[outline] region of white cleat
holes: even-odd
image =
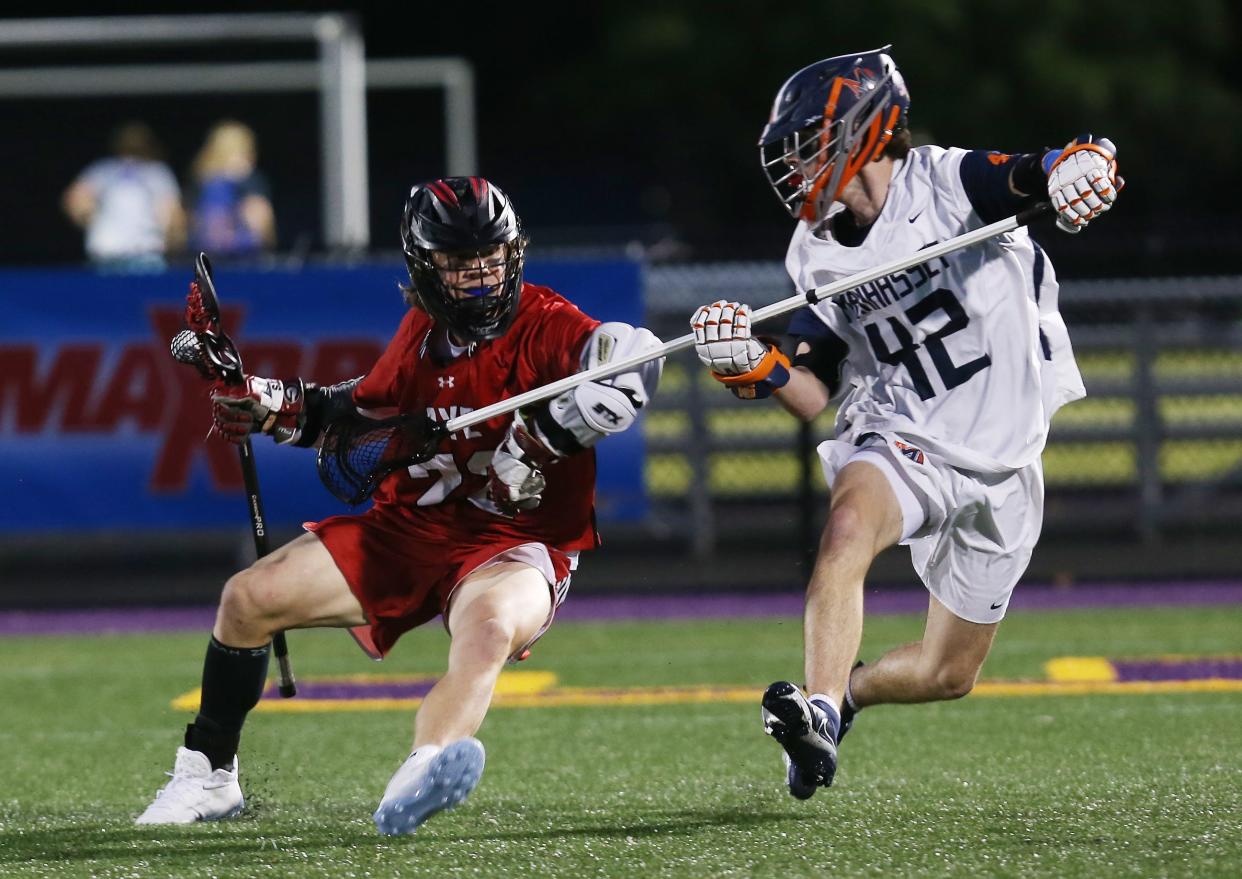
[[[442,749],[437,746],[425,746],[412,753],[393,776],[373,817],[378,830],[385,835],[411,834],[429,818],[440,811],[454,807],[466,799],[479,782],[485,763],[484,747],[476,738],[468,737],[452,743]]]
[[[244,798],[239,784],[236,757],[231,768],[212,769],[208,758],[202,753],[179,746],[170,782],[156,794],[155,799],[135,822],[139,825],[181,825],[228,818],[238,814],[244,806]]]

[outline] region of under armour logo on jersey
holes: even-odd
[[[455,376],[440,376],[436,379],[440,388],[453,388],[454,384]]]

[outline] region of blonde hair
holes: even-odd
[[[199,181],[211,176],[230,172],[243,163],[253,165],[257,156],[256,138],[253,130],[241,122],[227,120],[218,123],[210,130],[203,146],[197,154],[192,165],[193,176]]]

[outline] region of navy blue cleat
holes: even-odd
[[[464,801],[478,784],[484,767],[485,755],[482,743],[471,737],[456,741],[441,749],[434,746],[421,748],[409,757],[393,777],[373,817],[377,828],[383,834],[392,836],[412,833],[428,819],[440,811],[451,808]]]
[[[790,794],[801,801],[811,798],[819,787],[816,775],[804,772],[791,761],[787,753],[782,753],[787,772],[787,784]]]
[[[831,786],[837,767],[837,730],[839,719],[806,699],[798,687],[788,682],[778,681],[768,687],[762,701],[762,715],[765,731],[779,742],[785,751],[788,766],[787,781],[791,794],[800,799],[806,799],[813,795],[815,788]]]

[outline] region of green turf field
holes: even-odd
[[[956,704],[868,709],[844,745],[837,785],[803,804],[784,792],[778,747],[761,734],[757,698],[770,679],[798,676],[801,628],[793,618],[712,622],[558,624],[524,668],[555,673],[563,686],[753,685],[755,701],[656,706],[495,709],[480,734],[490,755],[482,783],[465,806],[435,818],[411,838],[378,837],[368,816],[408,744],[409,711],[254,714],[240,760],[250,809],[241,820],[181,829],[133,827],[132,820],[162,783],[187,716],[168,704],[196,684],[205,635],[0,639],[3,771],[0,798],[0,876],[184,877],[572,877],[1135,876],[1242,876],[1242,692],[1001,697],[976,694]],[[1005,623],[984,675],[988,681],[1044,678],[1044,662],[1060,656],[1242,655],[1242,608],[1019,612]],[[408,637],[384,666],[371,665],[341,632],[295,633],[291,640],[299,676],[435,672],[443,666],[444,634],[432,626]],[[918,635],[915,617],[878,617],[869,621],[864,656]]]

